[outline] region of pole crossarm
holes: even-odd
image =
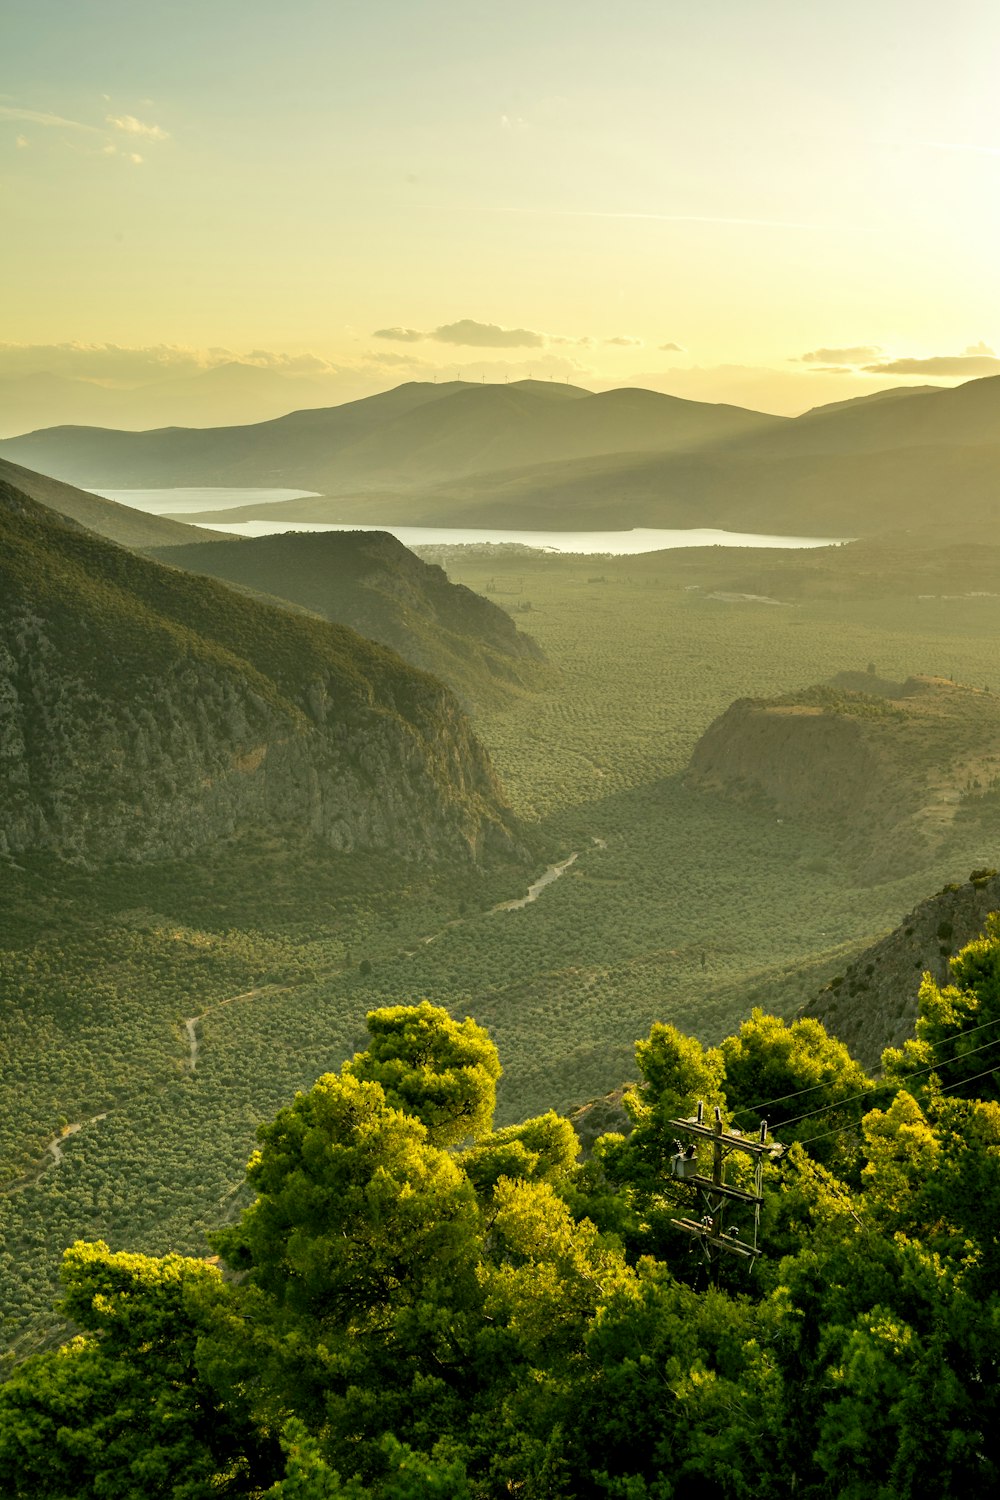
[[[753,1156],[768,1155],[775,1158],[784,1152],[784,1145],[774,1141],[763,1141],[759,1139],[745,1136],[738,1132],[724,1132],[721,1137],[722,1144],[732,1150],[736,1149],[745,1151]],[[700,1123],[695,1117],[688,1119],[672,1119],[667,1122],[671,1127],[699,1138],[714,1141],[718,1138],[716,1131]]]
[[[710,1178],[700,1175],[689,1175],[680,1180],[691,1183],[713,1194],[717,1193],[750,1205],[760,1205],[764,1201],[762,1197],[727,1185],[723,1183],[716,1183]]]
[[[784,1150],[782,1143],[768,1140],[767,1123],[762,1120],[757,1136],[747,1136],[737,1129],[726,1131],[720,1107],[714,1106],[714,1122],[710,1125],[704,1123],[704,1103],[699,1103],[696,1116],[666,1122],[676,1131],[691,1138],[687,1146],[676,1140],[677,1153],[670,1161],[671,1175],[675,1182],[689,1184],[695,1189],[704,1212],[701,1220],[684,1216],[670,1219],[674,1226],[700,1241],[712,1282],[717,1281],[720,1252],[735,1255],[752,1264],[760,1254],[758,1236],[763,1196],[763,1174],[765,1161],[780,1157]],[[725,1183],[725,1160],[733,1151],[744,1151],[754,1162],[752,1193]],[[723,1216],[737,1212],[752,1209],[752,1238],[744,1242]],[[711,1178],[699,1172],[698,1141],[711,1142]]]
[[[693,1220],[676,1218],[671,1220],[672,1224],[684,1231],[699,1238],[705,1243],[749,1260],[755,1259],[758,1253],[754,1248],[742,1244],[726,1235],[713,1235],[708,1227]]]

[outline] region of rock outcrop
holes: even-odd
[[[917,677],[899,685],[870,677],[868,691],[858,691],[859,674],[847,674],[831,682],[772,700],[739,699],[707,729],[693,752],[689,775],[691,786],[729,796],[766,799],[777,814],[817,824],[836,839],[863,881],[886,878],[901,867],[928,862],[963,832],[994,818],[1000,778],[1000,697],[940,678]]]

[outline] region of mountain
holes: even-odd
[[[71,519],[99,534],[124,546],[139,549],[199,542],[220,534],[166,518],[153,516],[76,488],[64,482],[0,459],[0,482],[25,495],[62,517]]]
[[[693,750],[688,781],[696,789],[739,799],[762,798],[781,816],[807,821],[829,831],[863,882],[888,878],[901,867],[916,868],[949,847],[996,835],[1000,780],[1000,696],[940,678],[917,677],[900,684],[880,680],[872,673],[847,673],[822,684],[771,700],[739,699],[709,726]]]
[[[883,401],[890,401],[908,397],[915,394],[932,392],[938,390],[940,386],[932,385],[911,386],[892,387],[891,388],[834,402],[829,402],[813,408],[802,414],[803,417],[817,415],[822,412],[828,413],[853,407],[861,403],[873,403]]]
[[[336,851],[389,850],[403,859],[471,858],[512,847],[511,820],[491,768],[452,695],[437,681],[348,629],[252,601],[219,583],[162,566],[59,519],[7,483],[0,484],[0,712],[6,766],[0,805],[0,851],[16,856],[39,850],[86,864],[183,856],[249,830],[316,842]]]
[[[450,581],[442,568],[422,561],[387,532],[336,532],[332,533],[289,533],[250,540],[241,538],[160,549],[156,555],[161,561],[260,593],[279,596],[390,647],[413,664],[441,678],[467,705],[503,702],[512,687],[541,687],[548,675],[543,654],[532,638],[519,631],[510,616],[490,600]]]
[[[1000,375],[971,380],[955,388],[916,388],[907,393],[899,392],[891,399],[862,400],[815,409],[768,433],[762,442],[753,434],[743,446],[744,453],[765,451],[769,454],[872,453],[902,447],[974,447],[996,445],[1000,438]]]
[[[897,1047],[913,1035],[917,1012],[917,997],[922,973],[929,972],[940,986],[949,983],[949,958],[983,931],[987,915],[1000,909],[1000,877],[994,869],[974,870],[966,883],[949,885],[913,909],[898,927],[862,952],[801,1010],[801,1014],[818,1018],[868,1068],[875,1069],[885,1047]]]
[[[330,408],[295,412],[271,422],[218,429],[164,429],[143,433],[67,427],[42,430],[0,443],[2,455],[80,484],[106,487],[212,485],[277,485],[341,493],[386,486],[412,486],[464,474],[627,451],[658,452],[704,446],[780,426],[785,420],[731,407],[688,401],[643,390],[616,390],[597,394],[555,383],[525,381],[504,385],[409,383],[382,394]]]
[[[174,375],[126,387],[39,370],[0,377],[0,438],[43,427],[71,424],[96,425],[137,430],[177,423],[196,427],[269,420],[303,404],[317,405],[329,397],[329,384],[322,378],[314,379],[237,361],[230,361],[193,374]]]

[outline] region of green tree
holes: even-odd
[[[495,1107],[496,1087],[501,1071],[497,1050],[488,1033],[469,1017],[458,1023],[444,1010],[425,1001],[419,1005],[387,1007],[370,1012],[365,1021],[372,1040],[345,1068],[357,1078],[380,1083],[389,1104],[423,1121],[434,1144],[444,1146],[483,1136],[490,1130]]]

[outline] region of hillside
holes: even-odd
[[[665,451],[698,447],[773,428],[783,420],[738,408],[683,400],[644,390],[615,390],[597,394],[544,382],[523,381],[504,385],[408,383],[389,392],[336,407],[297,412],[271,422],[217,429],[168,428],[145,433],[69,427],[48,429],[0,442],[0,454],[77,483],[105,487],[211,485],[282,485],[334,493],[425,484],[468,473],[626,451]]]
[[[390,850],[401,858],[471,857],[510,846],[510,820],[490,766],[452,697],[439,683],[350,630],[256,603],[223,586],[148,561],[74,526],[62,524],[20,492],[4,484],[0,487],[3,737],[7,762],[0,816],[0,849],[9,854],[43,850],[87,863],[179,857],[250,829],[319,842],[332,850]]]
[[[163,517],[157,517],[90,493],[44,474],[37,473],[0,458],[0,482],[25,495],[62,517],[68,517],[90,530],[124,546],[139,549],[199,542],[220,534]]]
[[[949,884],[936,895],[919,903],[894,930],[864,950],[802,1008],[801,1015],[816,1017],[867,1067],[875,1069],[885,1047],[899,1047],[914,1034],[921,974],[929,973],[940,986],[950,982],[950,958],[983,931],[988,914],[1000,910],[1000,877],[994,869],[975,870],[964,884]]]
[[[854,862],[861,880],[887,879],[902,862],[916,869],[945,849],[958,824],[981,823],[985,831],[996,825],[1000,776],[1000,700],[991,693],[937,678],[912,678],[901,685],[854,673],[772,700],[740,699],[710,725],[692,752],[689,785],[737,799],[764,797],[780,816],[812,822],[829,831]]]
[[[449,581],[443,569],[422,561],[388,533],[377,532],[288,534],[252,539],[238,539],[162,549],[156,554],[161,561],[258,592],[286,599],[398,651],[406,660],[440,678],[467,704],[504,702],[513,687],[540,687],[549,677],[541,650],[529,636],[519,631],[508,613],[481,595]]]

